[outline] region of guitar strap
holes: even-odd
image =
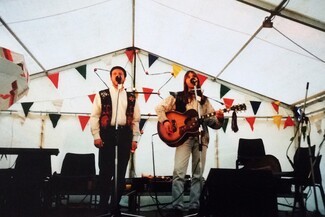
[[[186,111],[186,103],[184,99],[184,91],[180,91],[182,92],[170,92],[171,95],[175,98],[176,98],[176,111],[183,113]]]

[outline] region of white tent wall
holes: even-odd
[[[20,102],[13,105],[9,111],[1,111],[0,116],[0,138],[2,147],[28,147],[59,148],[60,152],[58,156],[52,156],[52,170],[59,172],[63,158],[66,152],[85,153],[97,153],[97,149],[94,147],[89,122],[83,131],[78,116],[89,116],[92,107],[92,103],[88,96],[111,85],[108,70],[115,65],[120,65],[126,68],[128,73],[126,87],[131,91],[133,87],[132,80],[132,65],[123,51],[104,56],[99,60],[90,60],[75,66],[86,65],[87,69],[86,79],[73,67],[69,69],[55,70],[49,74],[59,72],[58,89],[47,76],[36,76],[31,80],[29,93]],[[210,168],[235,168],[239,138],[262,138],[265,145],[266,153],[276,156],[280,161],[283,171],[293,170],[286,158],[286,151],[294,134],[294,126],[283,129],[286,116],[292,116],[292,111],[280,104],[279,115],[283,116],[279,129],[274,123],[272,117],[277,114],[271,104],[272,100],[266,97],[260,97],[256,94],[249,94],[238,89],[231,89],[223,98],[234,99],[234,104],[246,104],[248,110],[237,113],[239,131],[236,133],[231,130],[231,119],[229,120],[225,133],[223,129],[217,130],[210,129],[210,140],[206,166],[204,174],[206,178]],[[156,134],[157,121],[154,108],[170,91],[182,91],[182,81],[184,73],[191,68],[176,64],[182,68],[178,75],[172,76],[173,68],[176,63],[167,60],[160,57],[149,67],[147,52],[139,51],[136,56],[135,89],[141,93],[145,87],[153,90],[152,94],[146,100],[143,94],[137,95],[143,117],[148,119],[143,127],[144,133],[140,140],[138,149],[135,154],[135,162],[136,174],[139,178],[143,175],[153,175],[153,165],[157,176],[171,175],[173,167],[174,149],[163,143]],[[204,94],[208,96],[215,109],[222,109],[225,107],[219,103],[223,101],[220,97],[220,84],[208,77],[202,86]],[[312,124],[311,134],[312,144],[319,145],[325,130],[324,116],[320,115],[321,126],[315,127],[316,120]],[[1,168],[14,167],[15,156],[8,156],[0,161]],[[62,114],[57,125],[54,129],[48,113]],[[27,117],[25,117],[22,107],[21,102],[33,102]],[[261,105],[256,115],[254,115],[249,101],[260,101]],[[253,131],[245,118],[256,116],[256,120]],[[295,149],[294,144],[289,151],[291,159]],[[314,207],[312,200],[308,200],[308,207]],[[225,114],[227,118],[231,118],[231,111]],[[320,165],[324,170],[324,160]],[[324,208],[320,206],[321,212],[324,213]],[[323,131],[318,133],[319,128]],[[98,68],[95,74],[94,69]],[[324,150],[320,150],[323,155]],[[99,77],[106,83],[102,82]],[[303,141],[302,145],[306,145]]]

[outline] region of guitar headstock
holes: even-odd
[[[224,112],[235,111],[244,111],[248,108],[246,108],[246,104],[244,103],[242,104],[234,105],[229,108],[227,108],[223,109]]]

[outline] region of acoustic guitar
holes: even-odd
[[[166,112],[166,115],[172,126],[173,133],[167,133],[162,123],[158,122],[157,127],[158,134],[161,140],[171,147],[177,147],[181,145],[189,136],[193,136],[198,134],[200,125],[200,121],[213,116],[216,115],[216,112],[211,113],[203,116],[201,116],[201,120],[199,120],[197,110],[191,109],[183,113],[175,111]],[[239,111],[246,110],[246,104],[241,104],[239,105],[235,105],[229,108],[223,109],[223,112],[228,112],[232,110],[235,111]]]

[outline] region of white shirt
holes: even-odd
[[[119,91],[115,88],[111,87],[113,88],[109,88],[112,105],[112,116],[110,126],[116,126],[116,120],[118,125],[126,125],[126,117],[127,101],[128,103],[127,97],[127,93],[123,88]],[[99,120],[101,113],[102,108],[101,98],[98,92],[95,96],[93,104],[93,109],[91,115],[90,121],[92,136],[93,134],[94,139],[100,139],[100,131]],[[134,109],[134,113],[132,125],[133,135],[133,141],[138,141],[140,135],[139,124],[141,116],[139,106],[137,100]],[[118,106],[116,105],[118,101]]]

